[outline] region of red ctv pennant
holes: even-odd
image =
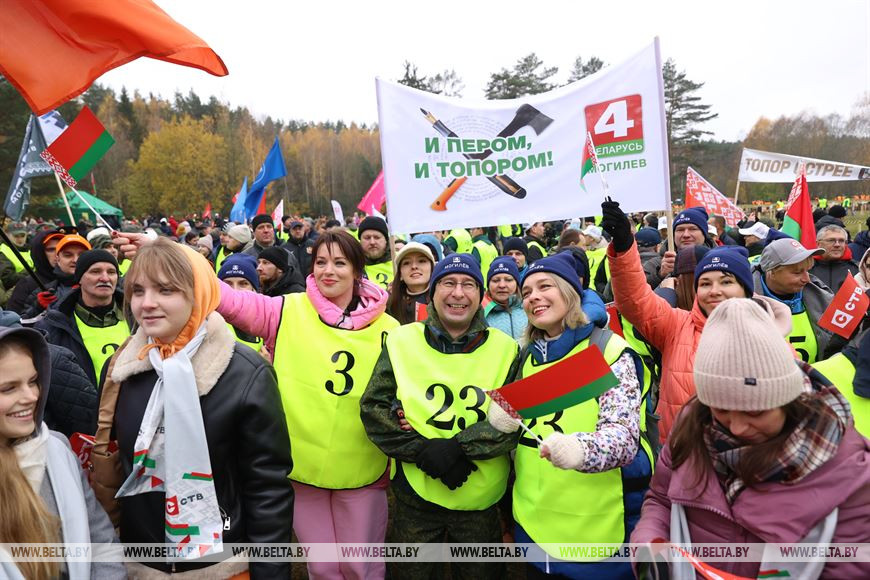
[[[736,228],[739,221],[746,217],[743,211],[728,199],[697,172],[688,166],[687,171],[685,207],[704,207],[710,215],[720,215],[724,217],[729,227]]]
[[[849,338],[865,316],[870,306],[870,299],[864,290],[857,283],[850,272],[842,285],[821,317],[818,322],[818,326],[846,338]]]
[[[43,151],[40,155],[64,181],[71,188],[76,188],[76,182],[84,177],[102,157],[115,142],[111,136],[89,108],[85,106],[70,126],[57,137],[47,149]]]
[[[500,406],[512,417],[527,419],[548,415],[573,406],[599,396],[619,382],[597,346],[592,345],[582,351],[566,358],[539,372],[489,392],[492,401]]]

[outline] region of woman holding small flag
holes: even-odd
[[[526,422],[515,455],[516,480],[513,491],[513,511],[517,525],[515,536],[517,542],[539,544],[544,553],[528,567],[528,578],[545,577],[550,574],[572,578],[633,578],[629,563],[605,560],[589,563],[559,560],[560,553],[546,544],[561,543],[625,543],[640,514],[640,508],[652,470],[651,445],[643,438],[642,381],[648,385],[640,360],[620,337],[589,322],[582,308],[583,282],[589,271],[569,252],[565,252],[538,260],[530,266],[522,282],[523,305],[529,320],[520,373],[527,378],[573,355],[594,357],[598,364],[583,365],[590,369],[583,378],[585,386],[554,394],[550,400],[534,400],[534,404],[543,414]],[[521,424],[495,403],[488,408],[489,423],[502,432],[517,432]]]
[[[856,431],[848,402],[826,378],[795,357],[787,342],[782,339],[785,328],[754,300],[735,299],[726,301],[709,316],[695,354],[693,372],[697,395],[685,405],[657,464],[639,523],[631,537],[632,543],[651,544],[652,556],[660,542],[707,544],[802,544],[813,546],[867,542],[870,519],[870,443]],[[761,557],[711,564],[724,572],[744,578],[768,577],[809,578],[868,578],[870,566],[859,559],[828,561],[823,557],[797,562],[783,562],[781,558],[766,559],[767,549]],[[695,578],[691,563],[671,562],[670,578]],[[650,564],[644,557],[636,562],[640,573]]]
[[[602,226],[613,239],[608,249],[608,258],[611,262],[612,288],[618,310],[662,355],[659,404],[656,410],[661,416],[660,431],[661,443],[665,442],[679,410],[695,393],[692,372],[695,351],[707,318],[716,307],[727,299],[753,297],[753,283],[746,248],[729,246],[711,250],[699,259],[694,270],[695,299],[691,311],[673,308],[667,300],[655,294],[646,281],[629,220],[614,201],[604,201],[602,205],[603,218]],[[774,300],[760,296],[755,299],[764,304],[778,320],[791,317],[788,309]]]
[[[171,562],[130,563],[132,577],[153,577],[160,573],[192,572],[191,577],[226,578],[249,571],[251,578],[290,577],[289,563],[247,562],[236,557],[223,543],[289,543],[293,512],[293,490],[287,477],[291,470],[289,438],[273,369],[259,354],[237,343],[223,318],[215,310],[221,297],[219,283],[209,262],[193,249],[162,238],[139,250],[125,280],[125,301],[140,327],[117,351],[109,365],[102,391],[96,440],[91,457],[94,465],[93,484],[97,497],[119,529],[122,542],[167,544],[180,558]],[[221,561],[199,562],[198,557],[217,553]],[[109,436],[116,437],[119,451],[109,451]]]

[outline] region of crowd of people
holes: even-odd
[[[201,547],[193,557],[163,562],[0,561],[0,573],[12,578],[157,578],[290,578],[290,563],[248,560],[221,548],[222,543],[515,543],[539,547],[539,556],[524,564],[527,578],[685,577],[686,571],[659,558],[569,560],[552,545],[587,543],[870,543],[870,342],[863,321],[848,339],[824,330],[818,322],[850,274],[865,290],[870,284],[870,233],[850,237],[836,204],[816,215],[818,248],[807,248],[778,230],[778,222],[752,214],[736,228],[701,208],[684,208],[671,222],[656,214],[626,215],[615,201],[606,200],[598,217],[394,235],[380,216],[336,220],[258,215],[248,223],[156,217],[102,225],[61,226],[32,220],[5,226],[8,241],[0,248],[0,542],[190,543]],[[535,419],[519,420],[486,392],[538,373],[590,348],[600,351],[616,382],[599,395]],[[437,562],[340,561],[308,561],[309,578],[429,578],[439,573]],[[821,561],[777,565],[783,577],[868,578],[870,563]],[[504,578],[504,562],[452,562],[452,578]],[[754,579],[766,562],[716,562],[722,571]],[[86,471],[69,447],[83,436],[94,436]],[[199,553],[223,553],[218,562],[200,560]]]

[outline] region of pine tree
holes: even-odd
[[[490,79],[485,90],[485,94],[488,99],[508,99],[517,98],[528,95],[542,93],[552,89],[555,85],[548,80],[558,72],[558,67],[544,67],[544,63],[539,59],[535,53],[530,54],[518,60],[514,66],[513,70],[503,69],[499,72],[490,75]]]
[[[404,76],[396,82],[414,88],[436,94],[441,94],[445,96],[454,97],[460,96],[464,86],[461,79],[453,69],[445,70],[433,76],[420,76],[417,69],[417,66],[408,61],[403,62],[404,72]]]
[[[594,56],[589,58],[589,60],[584,62],[582,56],[578,56],[575,61],[568,79],[569,84],[570,83],[577,81],[597,72],[605,66],[605,63],[599,58]]]

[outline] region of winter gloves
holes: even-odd
[[[53,290],[45,290],[37,294],[37,302],[43,309],[47,309],[53,303],[57,300],[57,297]]]
[[[487,419],[492,427],[498,431],[504,433],[512,433],[516,431],[520,428],[518,421],[514,419],[499,405],[493,402],[489,406],[487,415]]]
[[[427,439],[424,449],[417,455],[416,466],[432,478],[439,479],[451,490],[459,487],[467,481],[468,477],[472,472],[477,470],[477,466],[465,456],[458,441],[454,438],[448,439]]]
[[[629,219],[621,210],[618,202],[613,201],[608,197],[601,205],[603,218],[600,225],[611,237],[614,250],[618,253],[624,252],[630,249],[634,241],[631,225]]]
[[[575,434],[567,434],[558,432],[554,432],[544,440],[541,450],[542,456],[548,458],[554,466],[564,469],[578,469],[583,466],[585,459],[585,448]]]

